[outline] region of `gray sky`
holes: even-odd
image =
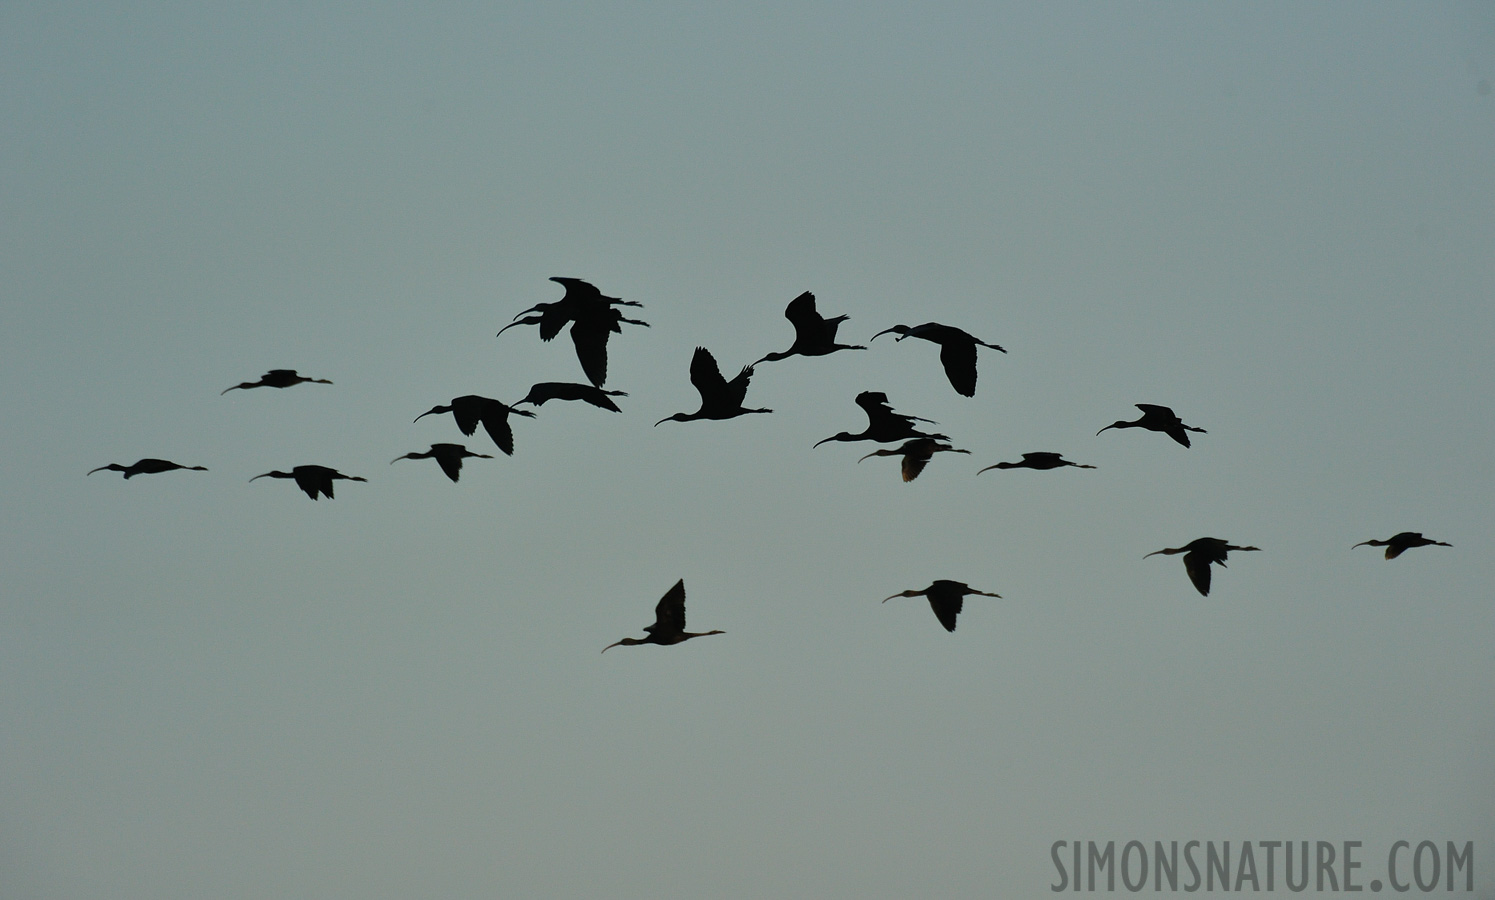
[[[0,476],[0,878],[18,899],[1049,896],[1054,840],[1363,841],[1361,883],[1380,877],[1392,841],[1475,841],[1479,895],[1489,897],[1495,825],[1495,674],[1490,449],[1495,438],[1495,14],[1489,4],[834,4],[253,5],[48,3],[0,9],[0,370],[7,459]],[[454,485],[430,461],[386,462],[459,435],[449,417],[412,418],[462,393],[516,400],[536,381],[583,381],[568,339],[496,331],[520,310],[561,296],[552,275],[587,278],[653,324],[613,336],[609,379],[624,413],[555,402],[516,424],[516,455],[471,462]],[[758,366],[747,402],[776,412],[724,422],[651,423],[699,402],[686,374],[694,347],[708,346],[727,373],[793,341],[783,306],[808,289],[854,344],[895,323],[947,322],[1009,349],[981,352],[976,397],[955,395],[930,344],[915,340]],[[811,444],[865,423],[854,396],[883,390],[898,410],[932,419],[972,456],[943,454],[911,485],[869,444]],[[727,634],[678,646],[599,649],[648,625],[657,599],[683,576],[691,628]],[[1176,557],[1141,557],[1207,534],[1248,545],[1199,597]],[[1206,430],[1189,450],[1144,430],[1096,432],[1140,402],[1166,404]],[[972,598],[950,635],[920,599],[877,601],[942,577],[1004,595]],[[309,462],[369,478],[313,505],[288,482],[248,478]],[[1357,542],[1406,530],[1453,543],[1387,560]],[[89,468],[159,456],[211,470],[122,478]],[[280,366],[336,383],[218,394]],[[1041,449],[1099,468],[975,472]]]

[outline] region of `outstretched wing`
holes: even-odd
[[[967,397],[974,396],[977,378],[977,348],[973,341],[949,341],[941,345],[941,361],[950,382],[958,393]]]
[[[570,332],[576,351],[578,359],[585,375],[594,386],[600,387],[606,382],[607,368],[607,345],[609,328],[607,324],[594,318],[579,319],[572,327]]]
[[[950,633],[956,629],[957,617],[963,608],[963,597],[959,595],[934,597],[932,591],[929,600],[932,609],[942,626]]]
[[[513,435],[508,420],[509,408],[499,401],[483,398],[480,410],[480,418],[485,429],[497,447],[505,454],[512,456],[514,447]],[[472,430],[463,430],[467,434],[471,434]]]
[[[717,363],[713,356],[706,348],[697,346],[690,367],[690,380],[701,396],[704,403],[713,403],[728,391],[727,383],[721,374]]]
[[[796,343],[803,343],[807,346],[813,346],[823,341],[825,320],[817,313],[814,294],[808,291],[803,293],[789,303],[785,311],[785,317],[794,325],[796,332]]]
[[[685,628],[685,591],[682,578],[661,598],[656,607],[656,620],[654,624],[643,629],[648,633],[661,636],[682,633]]]
[[[1211,581],[1210,555],[1196,551],[1185,554],[1183,561],[1189,578],[1201,595],[1208,597]]]
[[[462,467],[463,459],[458,453],[450,452],[436,452],[435,457],[442,470],[453,482],[457,482]]]

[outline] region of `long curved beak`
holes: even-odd
[[[1097,436],[1104,431],[1116,427],[1114,424],[1113,425],[1109,425],[1096,432]]]
[[[108,468],[107,466],[102,466],[89,471],[86,475],[90,475],[97,471],[104,470]]]
[[[879,336],[886,334],[895,332],[897,330],[894,328],[889,328],[877,333],[870,338],[869,341],[874,340]],[[897,339],[901,340],[901,337]]]
[[[270,473],[266,473],[259,475],[255,476],[248,481],[251,482],[258,479],[264,477],[268,477]]]

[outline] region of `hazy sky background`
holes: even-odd
[[[1395,840],[1475,841],[1479,896],[1495,896],[1495,475],[1495,8],[1488,3],[1318,4],[253,4],[85,3],[0,7],[0,370],[6,456],[0,475],[0,895],[41,900],[474,897],[1049,897],[1053,840],[1361,840],[1366,884]],[[555,402],[516,424],[516,455],[470,462],[455,485],[431,461],[387,461],[460,436],[449,417],[413,418],[462,393],[516,400],[536,381],[583,381],[569,341],[498,329],[524,308],[561,297],[552,275],[586,278],[652,323],[613,337],[609,378],[624,413]],[[956,396],[930,343],[913,340],[759,366],[747,402],[776,412],[724,422],[651,423],[697,406],[688,360],[704,344],[727,373],[793,341],[783,306],[808,289],[854,343],[896,323],[948,322],[1010,351],[981,353],[976,397]],[[942,455],[911,485],[869,444],[811,444],[866,422],[853,397],[880,389],[900,411],[933,419],[972,456]],[[657,598],[683,576],[691,628],[727,634],[674,647],[600,648],[649,624]],[[1141,557],[1207,534],[1248,545],[1199,597],[1176,557]],[[972,598],[951,635],[922,600],[877,601],[942,577],[1004,595]],[[250,477],[310,462],[370,478],[314,505],[290,483]],[[1144,430],[1094,432],[1160,403],[1207,431],[1190,450]],[[975,471],[1034,450],[1056,450],[1097,470]],[[1406,530],[1453,543],[1387,560],[1357,542]],[[211,470],[122,478],[89,468],[159,456]],[[278,366],[336,383],[218,394]]]

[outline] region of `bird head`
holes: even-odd
[[[856,439],[856,436],[844,431],[832,436],[817,442],[813,447],[817,447],[824,443],[831,441],[851,441]]]
[[[900,336],[894,340],[900,341],[908,336],[911,329],[908,326],[899,324],[884,330],[874,335],[870,340],[875,340],[876,337],[889,333],[896,333]]]
[[[413,421],[418,422],[419,419],[428,415],[446,413],[452,410],[452,406],[447,406],[437,405],[416,417]]]

